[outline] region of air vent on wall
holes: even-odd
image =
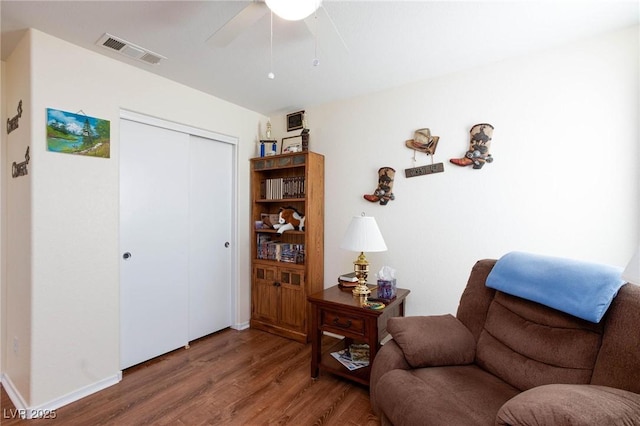
[[[166,59],[166,57],[155,53],[129,42],[109,34],[105,33],[97,42],[96,44],[103,47],[117,52],[125,56],[151,64],[158,64],[162,59]]]

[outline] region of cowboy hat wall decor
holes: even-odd
[[[414,132],[414,138],[406,141],[405,144],[407,147],[417,151],[425,153],[428,155],[434,155],[439,140],[439,136],[432,136],[429,128],[422,128],[424,129],[419,129]]]
[[[405,170],[405,177],[408,178],[442,172],[444,171],[443,163],[438,163],[434,164],[433,159],[439,140],[439,136],[432,136],[429,128],[423,128],[415,131],[413,139],[405,141],[405,145],[409,148],[414,150],[413,161],[415,165],[416,159],[416,153],[419,152],[424,153],[431,158],[431,165],[410,168]]]

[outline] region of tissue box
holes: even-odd
[[[395,278],[391,280],[377,280],[377,297],[380,299],[392,299],[396,297],[396,280]]]

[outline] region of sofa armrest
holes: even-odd
[[[379,415],[379,410],[376,398],[376,390],[377,384],[382,376],[389,371],[397,369],[407,370],[412,367],[407,362],[399,346],[392,340],[390,340],[379,349],[371,367],[370,380],[370,400],[375,414]]]
[[[556,426],[573,425],[640,425],[640,394],[610,387],[589,385],[552,384],[535,387],[521,393],[505,403],[500,409],[496,418],[496,425],[552,425]]]
[[[469,330],[457,319],[450,314],[438,316],[393,317],[388,320],[387,329],[402,351],[405,358],[409,365],[414,368],[453,365],[461,365],[473,363],[475,355],[475,339]]]

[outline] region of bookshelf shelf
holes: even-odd
[[[282,203],[301,202],[306,202],[305,198],[284,198],[280,199],[258,199],[253,202],[258,203],[269,203],[278,202]]]
[[[273,229],[258,229],[260,230],[255,230],[255,233],[258,234],[264,233],[267,234],[277,234],[277,230]],[[304,231],[290,230],[292,231],[285,231],[290,235],[304,235]]]

